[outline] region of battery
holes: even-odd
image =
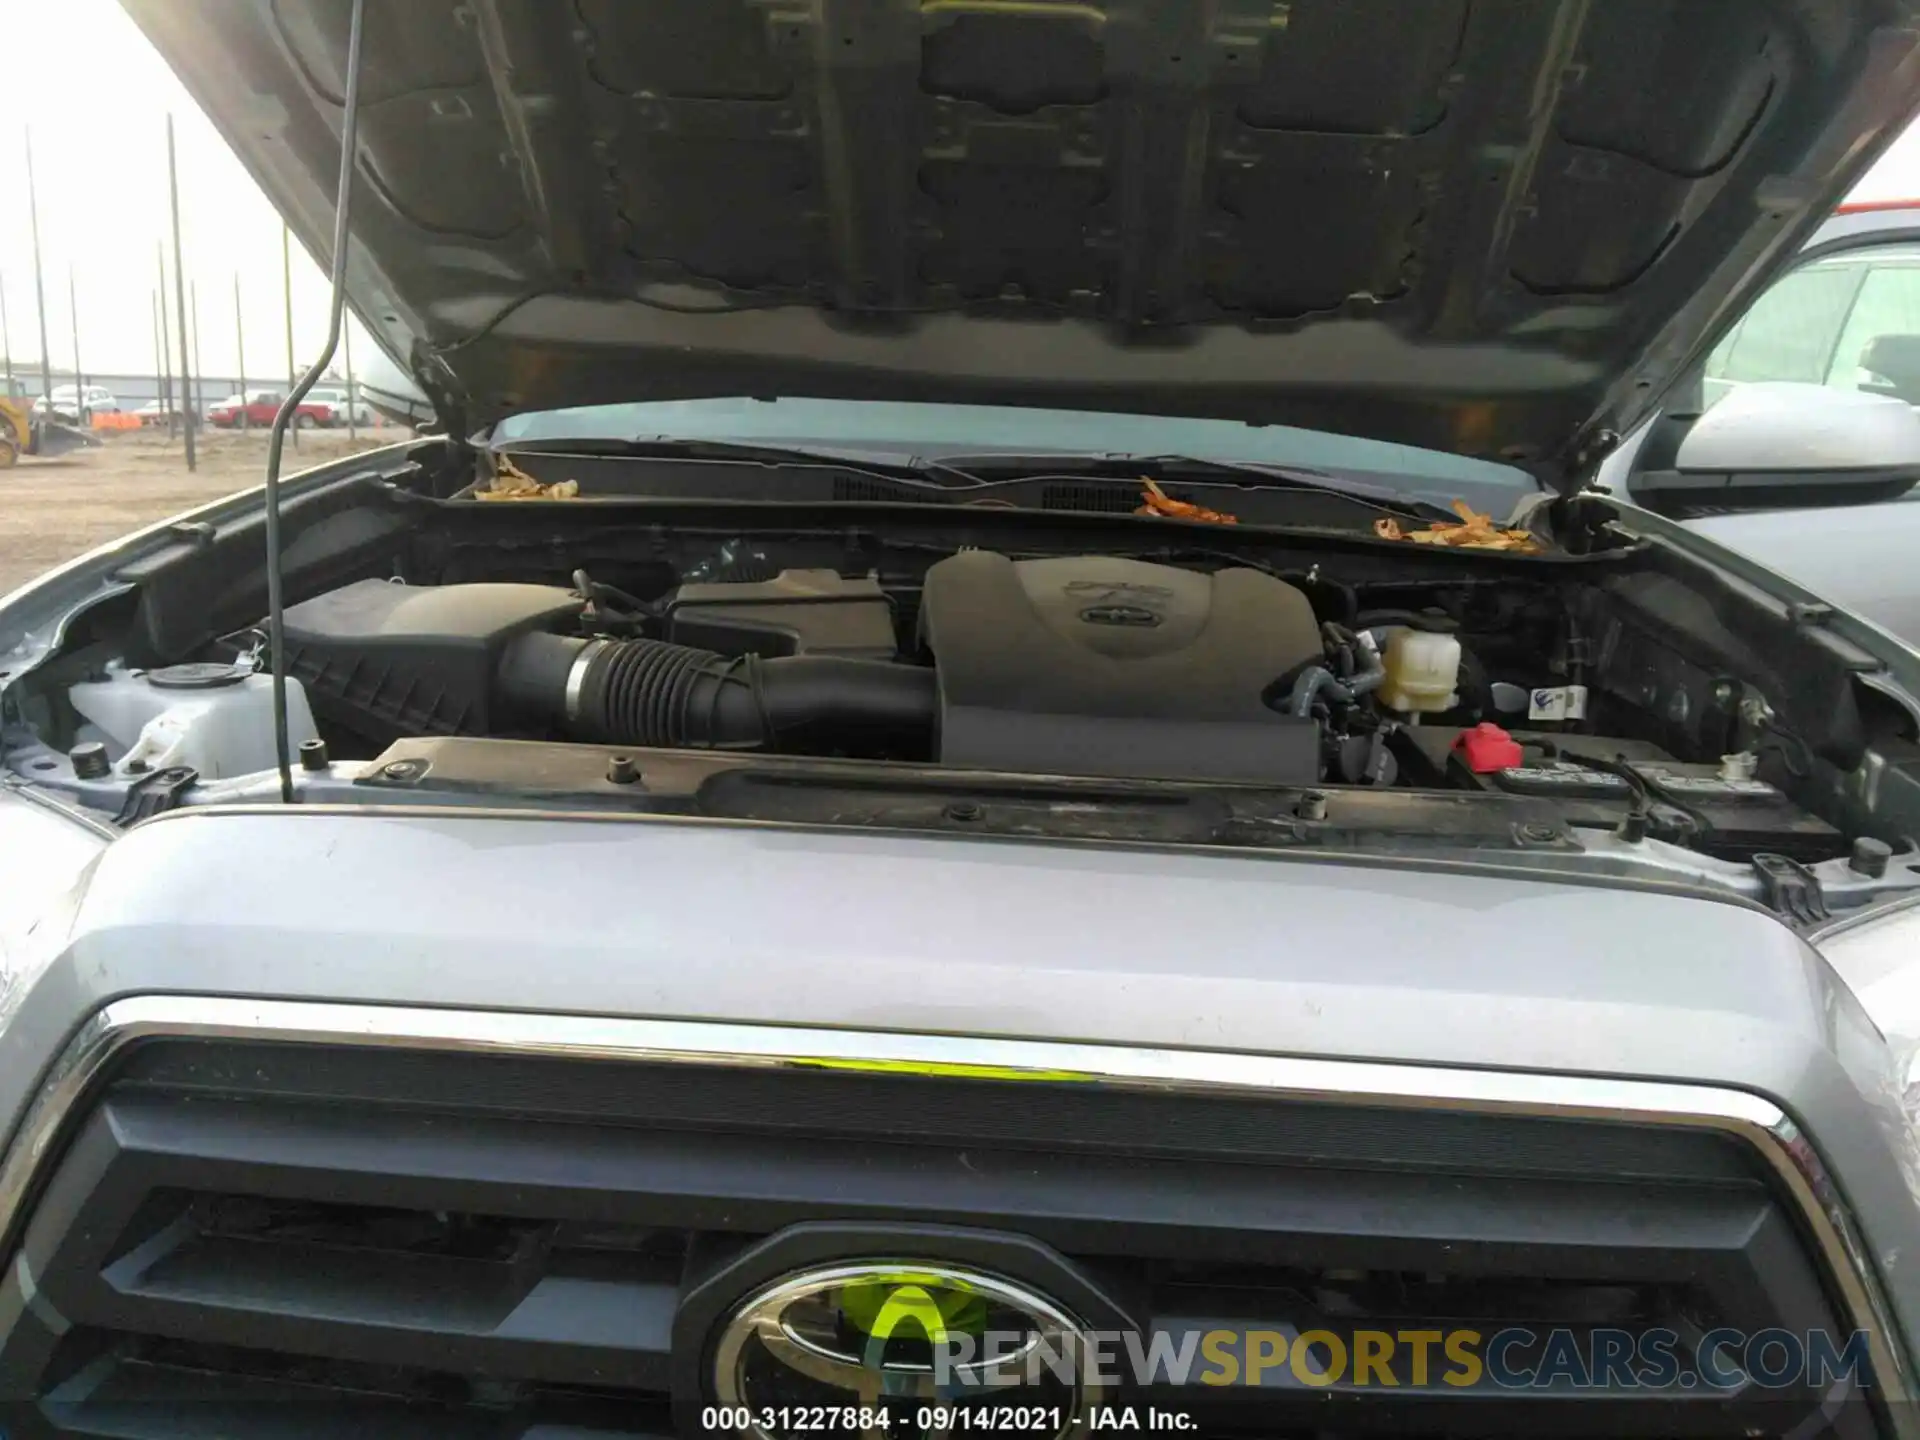
[[[1509,732],[1522,749],[1523,764],[1479,775],[1470,770],[1451,749],[1458,732],[1446,727],[1408,727],[1395,734],[1394,745],[1408,783],[1481,790],[1559,801],[1567,825],[1612,829],[1633,807],[1633,786],[1616,772],[1580,763],[1585,757],[1623,764],[1644,782],[1651,802],[1649,834],[1725,858],[1745,861],[1758,853],[1778,853],[1804,862],[1825,859],[1846,852],[1841,833],[1801,808],[1776,786],[1759,778],[1723,778],[1717,765],[1681,762],[1651,743],[1607,737],[1519,731]]]

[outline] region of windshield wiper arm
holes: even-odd
[[[1455,521],[1458,517],[1446,507],[1393,489],[1307,467],[1253,461],[1227,460],[1173,453],[1163,454],[1100,453],[1020,454],[987,452],[976,455],[947,456],[942,462],[950,472],[973,475],[989,484],[992,471],[1014,470],[1023,478],[1136,479],[1149,474],[1158,479],[1196,476],[1197,472],[1211,472],[1222,477],[1245,476],[1247,488],[1295,491],[1349,499],[1372,510],[1394,512],[1423,520],[1433,516]]]
[[[1457,518],[1447,508],[1388,487],[1342,477],[1310,468],[1249,461],[1228,461],[1175,454],[1145,457],[1151,463],[1175,470],[1208,469],[1252,477],[1260,482],[1260,488],[1296,489],[1350,498],[1376,509],[1395,510],[1424,517],[1436,515],[1451,519]]]
[[[857,446],[767,444],[711,438],[658,435],[632,438],[595,437],[501,442],[495,453],[612,456],[640,458],[711,460],[766,466],[821,468],[944,495],[971,490],[1003,490],[1020,482],[1059,479],[1137,483],[1142,477],[1198,479],[1208,474],[1237,481],[1240,488],[1313,494],[1350,501],[1371,511],[1420,520],[1458,518],[1444,507],[1391,489],[1305,467],[1168,454],[1053,452],[986,452],[964,455],[887,454]]]
[[[971,488],[992,483],[958,468],[915,456],[894,458],[857,446],[794,446],[698,437],[655,436],[626,438],[591,437],[500,442],[494,452],[504,454],[563,454],[671,459],[709,459],[746,464],[822,467],[892,482],[941,490]]]

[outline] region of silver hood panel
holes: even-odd
[[[1910,1145],[1884,1043],[1825,963],[1784,927],[1757,911],[1678,896],[1356,864],[658,822],[350,814],[309,812],[183,814],[143,826],[103,852],[66,912],[42,922],[14,962],[44,970],[0,1036],[0,1116],[16,1126],[53,1057],[100,1007],[125,996],[187,994],[916,1032],[1637,1078],[1723,1087],[1769,1097],[1816,1139],[1856,1211],[1908,1334],[1920,1330],[1920,1218],[1910,1186]]]
[[[733,0],[392,0],[369,5],[350,296],[381,344],[417,378],[450,426],[595,401],[772,394],[1034,405],[1294,423],[1526,464],[1570,484],[1603,430],[1629,430],[1912,114],[1920,61],[1913,0],[1554,0],[1523,4],[1334,0],[1263,3],[952,3],[776,6]],[[329,247],[351,0],[123,0],[315,255]]]

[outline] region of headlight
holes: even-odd
[[[58,949],[64,935],[61,905],[76,895],[76,884],[107,843],[106,837],[62,812],[13,793],[0,792],[0,874],[7,878],[0,886],[0,1029],[10,1020],[26,991]]]
[[[1913,897],[1871,917],[1841,927],[1817,943],[1820,951],[1888,1041],[1902,1090],[1902,1106],[1920,1131],[1920,897]]]

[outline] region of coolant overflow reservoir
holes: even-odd
[[[1462,648],[1454,636],[1398,628],[1389,633],[1384,655],[1385,678],[1377,694],[1380,705],[1404,713],[1440,713],[1454,708],[1458,702],[1456,687]]]

